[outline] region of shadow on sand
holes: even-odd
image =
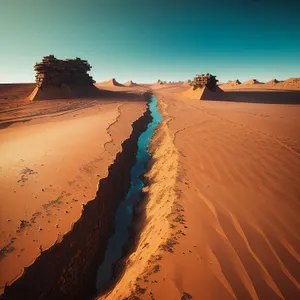
[[[255,103],[278,104],[300,104],[300,91],[287,91],[270,90],[268,91],[224,91],[224,93],[218,95],[218,100],[208,100],[211,101],[219,101],[240,102]]]

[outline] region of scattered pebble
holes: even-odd
[[[39,231],[42,231],[43,230],[40,226],[39,229]]]
[[[59,228],[59,224],[56,224],[55,227],[58,228]]]
[[[65,213],[69,213],[66,209]]]
[[[45,191],[43,187],[42,191],[44,192]]]
[[[11,222],[11,219],[8,219],[7,222]]]

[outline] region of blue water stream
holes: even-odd
[[[147,150],[154,131],[162,119],[162,117],[157,108],[157,98],[153,95],[150,100],[149,107],[151,114],[153,118],[151,123],[149,123],[146,131],[141,134],[138,140],[138,150],[136,156],[136,162],[131,171],[131,186],[124,200],[120,203],[115,216],[115,227],[113,236],[109,240],[103,263],[98,267],[97,275],[96,288],[99,290],[106,286],[112,276],[112,265],[122,257],[122,251],[123,247],[130,237],[129,229],[132,223],[133,217],[133,209],[135,204],[139,201],[141,190],[145,184],[140,180],[140,176],[146,172],[145,166],[151,157]]]

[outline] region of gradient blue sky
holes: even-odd
[[[265,81],[274,77],[281,79],[300,76],[300,1],[256,0],[224,0],[202,1],[176,0],[168,1],[146,0],[75,0],[71,1],[61,0],[0,0],[0,82],[34,82],[33,64],[46,55],[53,54],[58,58],[67,58],[80,57],[89,61],[93,68],[91,74],[97,82],[114,77],[121,82],[131,79],[138,82],[153,82],[159,78],[163,80],[185,80],[192,77],[197,73],[213,73],[221,81],[238,78],[244,80],[255,78]]]

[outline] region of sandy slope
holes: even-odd
[[[209,102],[183,98],[180,88],[155,90],[161,110],[165,115],[165,119],[153,139],[151,148],[155,156],[154,163],[147,176],[152,183],[144,205],[145,221],[143,230],[135,252],[128,258],[126,272],[111,293],[101,298],[114,299],[123,299],[127,295],[137,296],[141,299],[181,299],[189,299],[188,294],[195,299],[300,299],[300,237],[299,233],[300,223],[299,215],[300,209],[300,106],[256,103]]]
[[[1,106],[0,120],[4,128],[0,130],[0,224],[1,230],[0,287],[20,274],[25,266],[31,264],[42,249],[46,249],[70,229],[71,225],[80,217],[82,204],[94,198],[99,180],[106,177],[108,167],[113,161],[117,152],[121,150],[121,144],[131,133],[131,123],[137,119],[146,109],[145,99],[141,95],[131,96],[120,93],[109,93],[109,97],[91,100],[60,100],[40,101],[29,103],[23,100],[23,94],[18,98],[18,92],[14,91],[17,96],[12,97],[12,90],[6,100],[7,104]],[[27,119],[26,123],[18,122]]]

